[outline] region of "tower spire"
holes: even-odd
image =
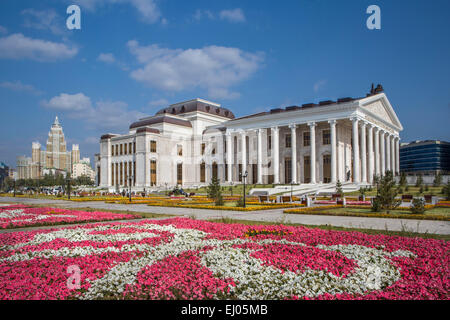
[[[57,115],[54,122],[54,125],[59,125],[59,123],[60,125],[59,120]]]

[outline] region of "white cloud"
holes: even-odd
[[[8,32],[7,28],[4,27],[0,25],[0,34],[4,34],[8,33]]]
[[[235,8],[237,9],[223,10],[219,13],[220,18],[223,20],[227,20],[227,21],[235,23],[240,22],[245,22],[246,20],[244,13],[240,8]]]
[[[315,83],[314,84],[313,88],[314,92],[318,93],[317,92],[327,83],[327,80],[320,80]]]
[[[143,66],[131,72],[130,76],[134,79],[150,86],[169,91],[191,90],[197,88],[206,89],[211,98],[236,98],[239,94],[235,92],[229,92],[229,88],[248,78],[259,69],[263,59],[263,53],[249,53],[237,48],[216,46],[209,46],[198,49],[173,49],[161,48],[157,45],[140,46],[138,42],[133,40],[128,42],[129,50]]]
[[[200,21],[203,17],[205,17],[211,20],[215,19],[215,18],[214,14],[210,11],[209,10],[205,10],[197,9],[193,16],[194,20]]]
[[[49,101],[45,100],[41,101],[41,106],[50,109],[60,111],[66,114],[69,118],[81,120],[89,127],[94,128],[99,128],[103,130],[118,130],[127,128],[129,124],[136,120],[145,116],[146,115],[138,111],[128,110],[128,104],[121,101],[97,101],[94,106],[90,98],[82,93],[72,94],[61,93],[61,94],[50,99]]]
[[[38,95],[42,94],[42,92],[34,87],[34,86],[26,84],[24,84],[20,81],[13,82],[5,81],[0,83],[0,87],[3,88],[19,92],[27,92],[33,94]]]
[[[109,63],[114,63],[116,61],[114,55],[111,53],[102,53],[98,56],[97,60],[102,62]]]
[[[16,33],[8,36],[0,38],[0,58],[9,59],[29,59],[44,62],[53,61],[71,58],[78,53],[78,49],[75,47],[69,47],[65,44],[38,39],[34,39],[27,37],[20,33]]]
[[[25,20],[24,25],[26,27],[32,28],[40,30],[47,30],[56,35],[69,34],[65,28],[65,22],[63,17],[57,13],[54,9],[42,10],[37,10],[30,8],[22,11],[21,13],[24,17]]]
[[[108,5],[115,4],[128,4],[133,6],[138,12],[142,20],[147,23],[156,23],[161,21],[161,23],[166,24],[167,20],[163,18],[159,9],[154,0],[69,0],[68,2],[74,3],[80,5],[81,10],[85,9],[89,11],[94,11],[98,8]]]

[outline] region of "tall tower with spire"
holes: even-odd
[[[68,151],[62,127],[58,118],[58,116],[56,116],[48,134],[46,145],[46,150],[43,150],[39,142],[33,142],[32,147],[32,158],[20,157],[20,165],[18,157],[18,167],[24,167],[24,169],[19,171],[19,179],[33,179],[42,177],[47,172],[64,171],[68,173],[72,173],[73,164],[79,162],[80,154],[79,145],[75,144],[72,145],[72,151]],[[20,174],[21,171],[24,174]]]

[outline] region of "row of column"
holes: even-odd
[[[360,120],[354,117],[352,126],[353,174],[353,182],[358,183],[372,182],[374,173],[379,175],[389,170],[399,173],[399,137],[387,131]],[[330,128],[331,160],[331,183],[337,183],[337,147],[336,120],[328,121]],[[271,130],[273,139],[272,154],[273,160],[274,184],[280,183],[279,166],[279,127],[272,127]],[[316,183],[316,145],[315,134],[316,122],[311,122],[307,123],[310,129],[310,169],[311,183]],[[297,150],[296,135],[297,124],[288,125],[291,130],[291,168],[293,183],[297,183],[296,179],[297,175]],[[263,181],[262,172],[262,129],[256,129],[257,137],[257,183],[261,185]],[[232,137],[229,131],[226,134],[228,173],[227,171],[228,182],[232,182]],[[241,155],[243,164],[247,164],[246,153],[246,131],[241,131],[242,150]],[[241,174],[244,175],[246,169],[246,165],[242,165]],[[359,125],[359,121],[361,121],[361,143],[359,138],[360,134]],[[367,145],[366,149],[366,126],[368,126]]]
[[[361,120],[357,118],[353,118],[352,132],[353,168],[353,182],[358,183],[373,182],[373,175],[383,175],[387,171],[399,172],[399,144],[400,138],[392,133]],[[361,122],[361,130],[359,130],[359,122]],[[359,143],[359,137],[361,134],[361,143]],[[368,145],[366,150],[366,139]],[[361,168],[358,166],[361,162]],[[358,149],[361,145],[361,150]]]
[[[135,169],[136,163],[133,161],[126,161],[124,162],[116,162],[112,163],[112,171],[111,178],[112,182],[111,185],[114,186],[118,185],[121,186],[127,186],[129,185],[129,181],[130,175],[132,178],[132,186],[134,186],[136,181]]]

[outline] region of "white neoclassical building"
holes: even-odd
[[[141,119],[131,125],[127,134],[106,134],[101,137],[100,152],[95,161],[99,185],[112,190],[126,188],[131,184],[134,190],[180,186],[197,186],[208,184],[214,175],[224,184],[239,183],[246,171],[248,183],[269,184],[288,184],[352,182],[356,184],[367,184],[373,180],[373,176],[382,174],[389,170],[399,173],[399,134],[403,128],[382,88],[380,84],[363,98],[342,98],[335,101],[325,101],[276,109],[239,118],[235,118],[232,112],[216,103],[200,99],[177,103],[161,110],[154,116]]]

